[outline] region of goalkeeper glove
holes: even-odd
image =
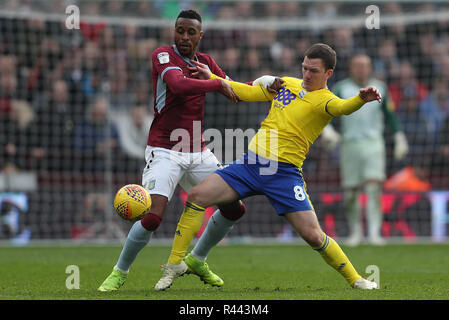
[[[321,135],[323,139],[324,146],[327,151],[333,151],[340,142],[341,141],[341,137],[339,133],[335,130],[331,124],[328,124],[323,130]]]
[[[395,160],[402,160],[407,154],[409,150],[409,148],[407,140],[405,135],[402,131],[398,131],[394,136],[395,145],[394,148],[394,156]]]

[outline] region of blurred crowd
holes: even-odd
[[[369,30],[364,26],[349,28],[344,27],[320,28],[320,24],[304,29],[257,30],[214,28],[214,21],[241,20],[260,18],[271,20],[297,19],[303,17],[318,22],[356,14],[365,14],[364,5],[355,3],[241,2],[214,3],[185,1],[72,1],[81,7],[81,30],[68,30],[64,22],[35,15],[31,18],[0,15],[0,170],[5,171],[29,170],[41,172],[100,172],[107,170],[139,173],[144,163],[144,150],[153,113],[153,98],[151,78],[151,52],[159,46],[172,44],[174,20],[181,9],[196,8],[204,17],[205,34],[199,49],[210,54],[230,77],[238,81],[249,81],[263,74],[300,76],[300,63],[307,48],[315,42],[326,42],[336,50],[338,57],[337,67],[328,87],[347,76],[347,61],[354,53],[362,51],[372,56],[375,76],[387,83],[400,123],[410,145],[409,156],[400,164],[389,163],[390,170],[410,164],[437,186],[448,187],[449,157],[449,21],[413,24],[399,23],[383,26],[378,30]],[[256,128],[267,109],[218,107],[229,102],[217,94],[207,98],[222,112],[206,119],[206,128]],[[65,13],[66,1],[1,1],[0,10],[15,10],[22,12]],[[333,168],[323,151],[318,143],[309,158],[310,165],[319,168]],[[135,17],[135,23],[84,22],[83,16]],[[391,2],[380,5],[381,14],[404,14],[411,10],[404,4]],[[449,9],[448,4],[414,3],[414,13],[435,12]],[[143,18],[163,18],[173,20],[173,25],[160,27],[138,23]],[[241,119],[238,124],[223,122],[222,117]],[[249,110],[258,114],[248,117]]]

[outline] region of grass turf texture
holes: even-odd
[[[23,248],[7,247],[0,248],[0,273],[2,277],[0,284],[0,299],[95,299],[111,299],[200,300],[270,300],[371,299],[449,299],[449,245],[444,245],[389,245],[382,247],[362,246],[355,248],[342,247],[360,274],[366,277],[365,268],[370,265],[377,265],[380,270],[381,290],[367,291],[355,290],[349,287],[342,277],[322,260],[319,254],[306,246],[298,245],[272,246],[217,246],[207,259],[211,269],[221,276],[225,282],[224,288],[214,288],[204,285],[195,275],[188,275],[178,279],[169,290],[157,293],[153,287],[162,274],[158,266],[166,262],[170,247],[147,246],[140,254],[132,267],[125,285],[119,291],[102,293],[96,290],[110,272],[120,253],[122,247],[27,247]],[[70,265],[78,265],[80,272],[80,289],[67,290],[66,285],[66,268]]]

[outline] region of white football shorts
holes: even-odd
[[[208,149],[203,150],[202,152],[190,153],[179,152],[164,148],[147,146],[145,152],[146,165],[143,171],[142,180],[142,185],[148,190],[150,194],[157,194],[165,196],[170,200],[178,183],[187,193],[193,187],[218,169],[222,168],[220,163],[212,152]]]

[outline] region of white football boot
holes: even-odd
[[[375,282],[370,281],[364,278],[360,278],[354,283],[353,288],[357,289],[370,290],[375,289],[379,289],[377,283]]]
[[[163,270],[164,269],[162,277],[160,279],[155,286],[155,290],[157,291],[161,291],[166,289],[170,287],[173,283],[175,279],[187,273],[188,269],[188,268],[184,261],[181,262],[181,263],[177,265],[173,264],[168,264],[162,265]]]

